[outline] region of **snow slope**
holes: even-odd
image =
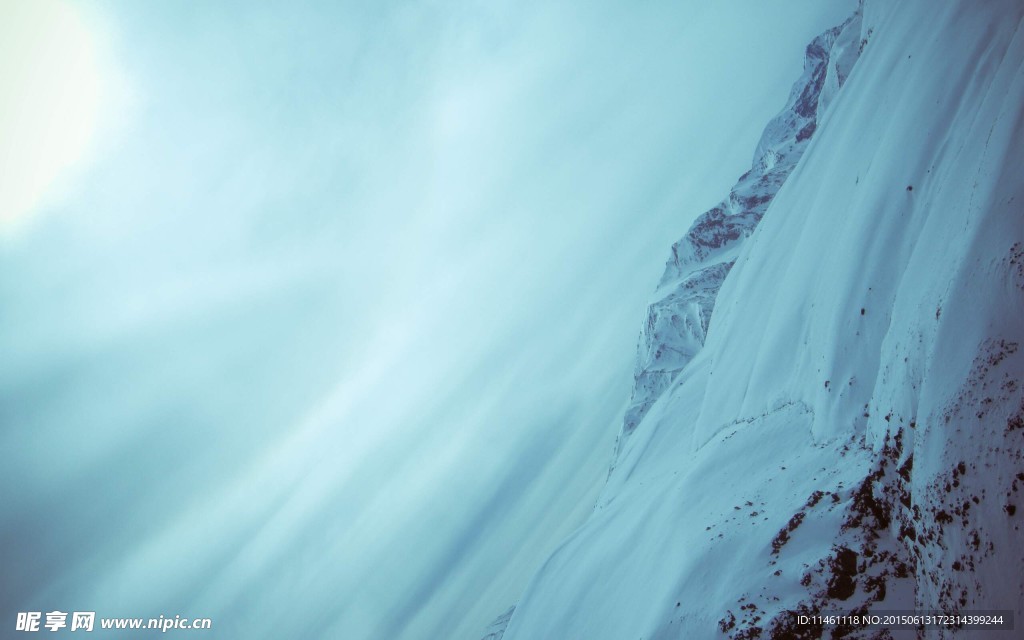
[[[830,637],[832,630],[795,626],[790,611],[929,609],[1019,609],[1024,599],[1024,534],[1020,531],[1024,441],[1024,230],[1020,207],[1024,199],[1024,6],[1013,0],[983,2],[867,1],[860,40],[867,43],[841,92],[828,80],[814,138],[745,244],[714,302],[704,342],[620,445],[618,459],[594,514],[542,566],[518,604],[503,637],[507,640],[539,639]],[[968,637],[972,634],[930,629],[927,637]],[[881,631],[861,631],[843,637],[887,637]],[[1013,632],[988,632],[984,638],[1015,637]]]

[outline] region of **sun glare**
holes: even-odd
[[[99,113],[101,81],[95,40],[86,23],[74,7],[58,0],[0,0],[0,231],[6,231],[23,222],[53,196],[61,177],[84,156],[95,131]]]

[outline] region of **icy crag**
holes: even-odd
[[[675,244],[640,336],[632,397],[624,419],[623,435],[628,436],[676,376],[702,347],[719,289],[733,265],[740,248],[763,216],[769,205],[803,154],[835,93],[845,81],[860,52],[861,15],[859,11],[844,23],[823,33],[807,46],[802,76],[793,84],[787,104],[767,125],[757,146],[751,169],[742,176],[723,201],[699,217],[684,237]]]

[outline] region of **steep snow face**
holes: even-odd
[[[793,86],[786,106],[767,126],[757,147],[751,169],[740,178],[725,200],[700,216],[682,239],[675,244],[640,336],[631,400],[624,417],[623,437],[628,436],[676,376],[702,347],[717,294],[743,243],[761,219],[773,198],[804,152],[825,111],[825,104],[845,81],[860,51],[861,15],[859,11],[843,24],[827,31],[807,45],[803,74]]]
[[[616,466],[592,517],[547,560],[520,601],[505,633],[506,640],[538,638],[755,638],[830,637],[832,630],[797,625],[791,613],[877,609],[1014,610],[1024,601],[1024,502],[1024,322],[1024,147],[1024,6],[1015,1],[866,3],[862,34],[835,38],[848,51],[864,49],[856,65],[831,64],[822,77],[822,95],[831,103],[805,153],[742,248],[714,303],[702,348],[681,369],[622,445]],[[926,637],[964,637],[947,630],[928,629]],[[844,637],[880,637],[880,631],[854,630]],[[686,278],[687,255],[671,273]],[[1015,637],[1012,631],[985,637]]]

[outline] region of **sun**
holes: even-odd
[[[87,24],[73,6],[59,0],[0,0],[0,233],[21,224],[52,196],[59,178],[84,157],[95,132],[100,108],[101,80],[95,39]]]

